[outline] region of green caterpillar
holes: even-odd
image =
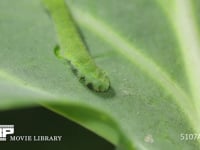
[[[74,22],[69,10],[64,0],[43,0],[44,4],[50,15],[53,20],[56,30],[58,39],[59,39],[60,54],[63,58],[68,60],[72,66],[73,70],[76,70],[77,75],[80,80],[86,85],[96,91],[103,92],[109,89],[110,84],[109,80],[104,71],[103,71],[99,68],[97,66],[91,57],[86,47],[83,42]]]

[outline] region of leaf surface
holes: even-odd
[[[57,59],[54,53],[54,48],[57,44],[57,39],[52,21],[46,12],[39,0],[20,0],[16,1],[12,0],[1,0],[0,5],[0,97],[0,108],[5,109],[40,103],[42,105],[58,113],[75,121],[98,134],[114,144],[127,150],[138,149],[150,150],[161,149],[200,149],[198,140],[182,141],[180,137],[181,133],[198,133],[200,114],[198,108],[199,104],[198,100],[199,82],[197,79],[199,71],[198,66],[200,62],[189,63],[193,55],[191,54],[197,54],[194,60],[200,60],[199,55],[200,51],[198,43],[199,39],[199,16],[197,2],[184,0],[183,5],[178,5],[180,0],[173,2],[164,1],[134,0],[116,1],[118,0],[103,0],[99,1],[95,0],[85,0],[67,1],[69,6],[86,44],[92,56],[100,67],[106,71],[111,81],[112,88],[107,93],[97,93],[88,89],[78,81],[72,72],[67,61]],[[182,21],[189,25],[185,26],[174,18],[177,17]],[[188,18],[187,14],[194,14],[192,18]],[[190,32],[191,40],[185,35]]]

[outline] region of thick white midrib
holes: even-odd
[[[174,23],[174,27],[179,41],[182,52],[189,81],[191,90],[196,108],[198,110],[198,114],[200,114],[200,92],[200,43],[200,39],[198,34],[197,25],[194,20],[194,15],[192,9],[191,0],[176,0],[175,14],[173,15],[171,14]]]
[[[200,131],[199,125],[200,123],[200,79],[199,81],[200,75],[200,38],[198,33],[197,24],[195,21],[195,17],[192,6],[192,0],[174,0],[173,3],[169,4],[170,5],[165,6],[165,2],[164,4],[163,1],[157,0],[158,2],[166,13],[172,25],[175,34],[178,40],[185,65],[185,67],[189,83],[192,96],[191,102],[193,103],[194,107],[195,114],[192,114],[197,116],[196,125],[198,131]],[[173,9],[168,9],[168,8],[172,8]]]
[[[75,7],[73,7],[73,14],[77,22],[92,32],[93,32],[100,37],[106,42],[113,47],[120,53],[122,54],[141,69],[145,72],[163,88],[171,94],[174,98],[178,104],[184,111],[189,117],[190,121],[195,124],[196,116],[191,115],[194,114],[193,109],[194,109],[192,104],[191,104],[189,96],[181,89],[177,83],[170,78],[168,74],[161,69],[154,61],[150,59],[140,52],[140,51],[118,34],[106,24],[95,18],[88,13],[84,11],[84,12],[79,9]]]

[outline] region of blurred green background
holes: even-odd
[[[114,146],[109,143],[100,137],[91,132],[75,123],[46,109],[41,107],[37,107],[33,108],[21,109],[6,111],[0,111],[0,124],[15,124],[15,136],[26,135],[54,135],[58,135],[63,136],[61,142],[11,142],[7,140],[7,142],[0,142],[0,149],[9,150],[17,149],[25,150],[30,149],[28,150],[33,150],[37,149],[40,150],[44,149],[51,150],[83,150],[81,149],[88,150],[114,150]]]

